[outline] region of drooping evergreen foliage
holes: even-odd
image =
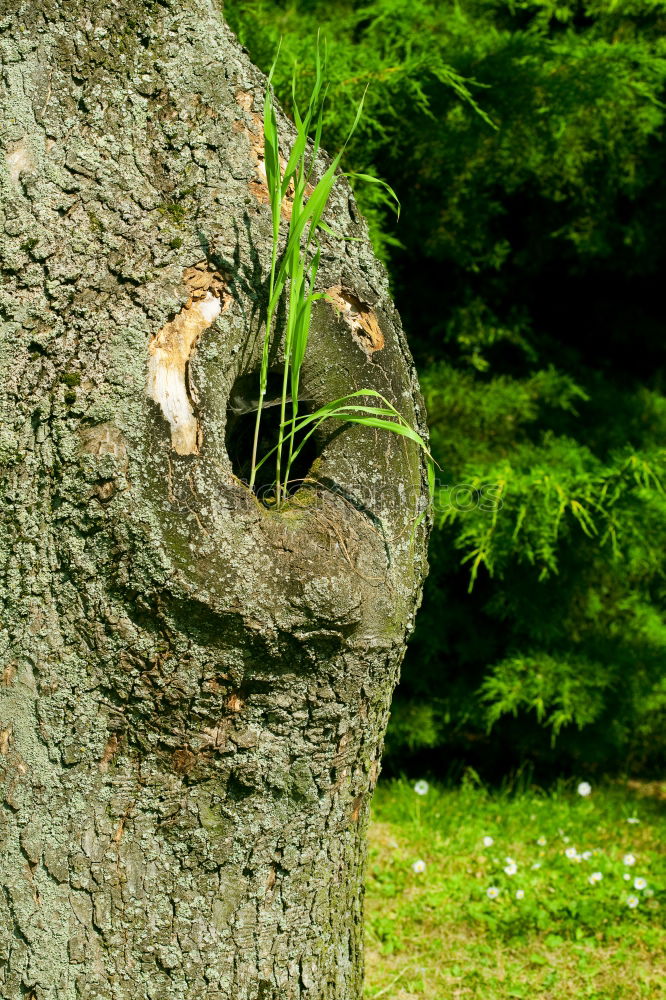
[[[430,748],[433,762],[460,757],[479,763],[584,759],[590,765],[647,769],[666,759],[666,626],[664,622],[666,521],[666,440],[661,281],[666,255],[666,204],[664,128],[666,93],[666,2],[662,0],[515,0],[375,0],[361,4],[342,0],[226,0],[225,15],[260,66],[270,66],[280,36],[284,58],[275,88],[289,107],[290,56],[304,66],[298,82],[307,93],[317,30],[327,39],[329,90],[324,142],[332,149],[344,142],[362,90],[368,85],[364,118],[346,151],[346,168],[381,176],[397,190],[403,209],[398,225],[379,186],[360,187],[358,197],[388,268],[427,397],[434,455],[443,467],[437,497],[431,578],[389,730],[389,762]]]

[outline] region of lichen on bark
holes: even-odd
[[[270,247],[270,216],[258,193],[254,133],[266,80],[249,62],[213,3],[169,0],[123,3],[41,2],[0,5],[0,52],[3,61],[0,249],[1,395],[0,684],[0,996],[38,1000],[259,1000],[356,1000],[361,994],[364,831],[394,684],[425,572],[424,471],[417,447],[394,435],[359,427],[331,427],[321,434],[312,479],[282,512],[266,509],[234,477],[226,440],[229,394],[237,380],[257,371]],[[381,349],[366,350],[344,316],[323,301],[314,312],[311,348],[303,372],[304,391],[316,404],[365,386],[384,393],[422,433],[425,421],[415,374],[382,269],[374,259],[348,187],[340,178],[328,213],[336,231],[362,240],[344,243],[324,235],[320,288],[344,288]],[[149,393],[151,343],[194,301],[192,271],[215,276],[226,308],[193,338],[182,375],[200,434],[196,450],[180,455],[162,407]],[[280,114],[281,135],[288,144],[291,124]]]

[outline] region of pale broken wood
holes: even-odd
[[[328,288],[325,294],[326,298],[333,308],[339,313],[351,332],[353,339],[361,348],[369,359],[375,351],[383,349],[385,340],[375,313],[371,308],[351,292],[339,285]]]
[[[149,357],[147,393],[160,407],[170,426],[172,448],[180,455],[198,454],[201,443],[201,430],[193,408],[187,377],[187,367],[197,342],[202,333],[213,324],[228,303],[225,297],[222,279],[218,273],[207,270],[206,261],[185,269],[184,281],[190,292],[190,297],[177,316],[162,327],[149,343]]]

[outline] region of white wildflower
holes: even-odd
[[[588,850],[587,850],[583,852],[582,851],[581,857],[582,859],[587,861],[588,860],[592,857],[592,851]]]
[[[417,794],[422,796],[427,794],[429,790],[429,783],[425,780],[422,779],[417,781],[414,785],[414,790]]]
[[[517,889],[515,893],[515,897],[518,901],[519,900],[523,899],[525,895],[525,891],[522,889]]]
[[[542,866],[540,862],[536,862],[531,865],[531,870],[537,870],[541,868]]]
[[[494,841],[493,837],[489,836],[484,836],[483,839],[483,844],[485,847],[489,847],[493,845]]]
[[[631,875],[628,873],[624,873],[623,878],[626,881],[630,881],[631,879]]]
[[[498,887],[491,886],[486,890],[486,894],[489,899],[496,899],[498,896],[500,891]]]
[[[640,822],[639,818],[633,816],[627,818],[627,823],[632,825],[639,824]]]
[[[540,836],[537,840],[537,845],[542,847],[547,845],[547,840],[545,836]]]
[[[634,879],[633,885],[634,889],[639,890],[644,890],[647,886],[647,882],[645,878],[641,877],[638,877]]]
[[[582,782],[578,784],[577,790],[578,794],[584,797],[590,796],[592,789],[591,785],[587,782]]]
[[[413,872],[417,874],[423,873],[426,868],[426,862],[422,860],[418,860],[413,863],[411,867]]]
[[[512,876],[516,874],[517,870],[517,865],[513,862],[506,865],[503,869],[506,875]]]
[[[627,898],[626,903],[629,908],[636,908],[639,904],[639,899],[635,895],[631,895]]]
[[[576,847],[572,846],[565,849],[565,854],[567,858],[571,859],[575,859],[577,856],[577,852]]]
[[[628,867],[635,865],[636,859],[634,855],[630,853],[628,853],[623,856],[623,864]]]
[[[593,885],[601,881],[602,881],[603,877],[602,873],[597,871],[590,874],[589,879],[588,877],[588,882]]]

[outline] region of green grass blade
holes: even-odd
[[[397,207],[396,212],[396,219],[400,218],[401,205],[397,195],[392,187],[388,183],[381,179],[365,173],[351,171],[344,173],[344,176],[350,179],[357,179],[383,187],[395,202]]]

